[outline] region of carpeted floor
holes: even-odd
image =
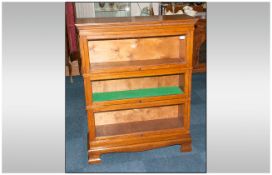
[[[181,153],[179,150],[180,146],[173,146],[141,152],[131,153],[118,153],[106,154],[101,156],[102,164],[92,165],[87,164],[87,142],[86,138],[87,128],[84,93],[83,85],[83,81],[81,77],[77,76],[73,78],[74,83],[70,83],[70,79],[66,76],[66,172],[206,172],[206,74],[193,74],[191,105],[191,131],[193,147],[192,152],[186,153]]]

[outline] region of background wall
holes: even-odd
[[[76,16],[79,18],[81,18],[94,17],[94,10],[93,12],[94,6],[93,8],[94,4],[92,3],[75,3],[76,11]]]

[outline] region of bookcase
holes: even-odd
[[[100,154],[116,152],[128,152],[143,151],[151,149],[173,145],[181,145],[180,152],[192,151],[192,140],[190,134],[190,103],[192,68],[192,57],[194,29],[195,19],[185,15],[180,15],[176,16],[123,17],[117,18],[82,18],[76,20],[76,24],[79,34],[80,48],[81,54],[88,127],[88,163],[101,163]]]

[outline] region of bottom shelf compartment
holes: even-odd
[[[184,104],[177,105],[171,105],[155,107],[138,108],[122,110],[111,111],[101,112],[94,113],[95,122],[96,130],[96,137],[103,137],[119,135],[138,133],[152,131],[157,131],[169,129],[183,128],[185,124],[184,118],[185,112]]]
[[[169,129],[177,128],[181,128],[183,127],[183,123],[181,117],[177,117],[175,118],[160,119],[143,121],[138,121],[126,123],[111,124],[105,125],[96,126],[96,136],[99,137],[107,136],[120,135],[133,133],[151,131],[155,131]]]

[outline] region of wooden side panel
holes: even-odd
[[[138,60],[154,59],[173,58],[179,58],[184,59],[179,56],[184,56],[184,53],[179,53],[184,51],[184,44],[184,39],[180,39],[179,36],[173,36],[169,37],[165,37],[143,38],[130,39],[110,40],[103,40],[89,41],[88,45],[89,47],[90,63],[109,62],[127,61]]]
[[[137,78],[121,79],[112,80],[98,81],[93,81],[92,84],[93,92],[105,92],[114,91],[131,90],[145,88],[153,88],[167,86],[180,86],[179,81],[183,81],[182,79],[180,80],[178,76],[183,77],[184,73],[180,75],[158,76],[150,77]]]
[[[128,110],[122,110],[118,111],[106,112],[95,113],[95,122],[96,126],[101,125],[113,124],[120,123],[126,123],[140,121],[145,121],[159,119],[173,118],[177,118],[178,116],[178,111],[179,105],[174,105],[172,106],[155,107],[151,108],[134,109]]]

